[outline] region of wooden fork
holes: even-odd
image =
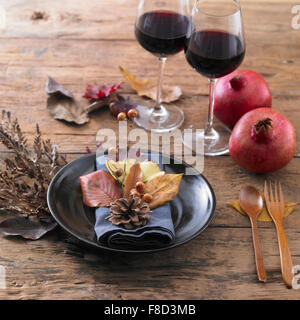
[[[284,210],[285,206],[283,194],[280,182],[279,185],[279,189],[277,183],[275,183],[274,196],[273,195],[272,186],[270,182],[269,193],[268,188],[267,181],[265,181],[264,192],[266,204],[269,213],[276,227],[279,246],[281,265],[282,278],[288,288],[292,288],[293,274],[293,266],[290,253],[288,246],[287,240],[283,228],[282,221],[284,214]]]

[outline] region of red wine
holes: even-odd
[[[235,35],[223,31],[215,30],[206,30],[204,31],[195,32],[187,41],[188,46],[185,50],[186,58],[190,65],[200,73],[209,78],[218,78],[226,75],[234,71],[241,63],[245,54],[245,48],[243,42]]]
[[[186,35],[189,23],[189,19],[185,16],[171,11],[151,11],[143,14],[138,20],[135,29],[136,38],[143,48],[157,56],[168,56],[179,52],[184,49],[185,39],[186,41]]]

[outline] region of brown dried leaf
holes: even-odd
[[[153,209],[166,203],[174,199],[178,192],[180,184],[183,174],[165,174],[163,175],[159,175],[149,180],[146,185],[145,193],[150,193],[153,198],[149,205],[150,208]]]
[[[157,90],[157,84],[145,78],[143,79],[138,78],[132,74],[127,71],[124,67],[120,66],[120,69],[124,77],[129,83],[133,90],[137,92],[139,96],[145,96],[152,99],[152,100],[156,100]],[[177,100],[181,97],[182,93],[180,87],[176,86],[162,85],[162,102],[170,103]]]
[[[58,83],[50,77],[48,77],[46,85],[46,92],[49,96],[47,100],[47,108],[54,119],[67,121],[68,122],[73,122],[80,125],[88,122],[89,118],[85,109],[80,103],[75,100],[71,92],[66,88]]]
[[[110,174],[103,170],[98,170],[100,171],[93,172],[87,175],[80,177],[81,188],[83,195],[83,202],[87,205],[91,207],[107,207],[112,202],[122,197],[122,193],[121,192],[118,184],[114,178]]]
[[[48,98],[47,103],[47,108],[54,119],[59,120],[63,120],[69,122],[73,122],[80,125],[84,124],[90,121],[86,111],[82,107],[81,105],[77,103],[74,99],[71,99],[61,95],[53,95]]]
[[[61,94],[72,99],[74,98],[73,95],[70,90],[66,88],[54,80],[52,77],[48,76],[46,83],[46,90],[45,88],[46,93],[50,95],[55,94]]]
[[[124,188],[124,196],[129,200],[130,192],[135,186],[138,181],[142,181],[142,177],[143,175],[141,167],[139,161],[131,166],[129,173],[125,181]]]
[[[26,239],[37,240],[43,236],[43,235],[52,230],[57,226],[57,223],[51,218],[43,221],[41,220],[20,216],[16,216],[3,220],[0,224],[0,233],[6,236],[20,236]]]

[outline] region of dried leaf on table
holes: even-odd
[[[142,181],[142,172],[141,167],[139,162],[136,162],[136,163],[132,165],[129,171],[129,173],[125,181],[124,186],[124,194],[125,198],[129,199],[130,194],[131,190],[135,188],[137,182]]]
[[[126,81],[128,81],[130,85],[132,88],[133,89],[138,92],[147,88],[151,88],[156,86],[157,84],[153,82],[150,82],[150,80],[145,78],[146,79],[142,79],[138,78],[129,72],[127,70],[125,67],[119,66],[120,70],[122,73]]]
[[[35,240],[40,239],[43,235],[52,230],[58,225],[52,218],[46,219],[41,220],[36,218],[30,218],[22,216],[14,216],[16,217],[11,217],[4,220],[0,222],[0,233],[6,236],[20,236],[26,239]]]
[[[120,66],[120,69],[124,77],[129,83],[133,90],[137,92],[139,96],[143,96],[153,99],[151,100],[156,100],[157,88],[157,84],[145,78],[143,79],[138,78],[132,74],[127,71],[124,67]],[[162,85],[162,102],[170,103],[177,100],[181,97],[182,93],[180,87],[176,86]]]
[[[153,209],[166,203],[174,199],[178,192],[180,184],[183,174],[166,174],[162,175],[158,175],[149,180],[146,185],[145,193],[150,193],[153,197],[151,202],[149,204],[149,208]]]
[[[87,123],[89,119],[87,112],[83,106],[74,98],[72,93],[66,88],[58,83],[50,77],[48,77],[46,85],[46,92],[49,96],[47,100],[47,108],[53,118],[59,120],[63,120],[69,122],[73,122],[80,125]]]
[[[51,95],[56,94],[60,94],[69,98],[73,99],[74,97],[71,91],[60,84],[53,79],[52,77],[48,76],[46,83],[46,88],[45,90],[47,94]]]
[[[93,172],[87,175],[80,177],[81,188],[83,195],[83,201],[87,206],[94,207],[105,207],[109,206],[111,202],[122,197],[122,193],[119,186],[117,182],[110,174],[103,170],[98,170],[100,171]]]
[[[258,218],[259,221],[272,221],[272,219],[270,215],[269,214],[264,201],[264,204],[263,209]],[[284,217],[286,217],[293,212],[293,211],[295,207],[298,203],[296,203],[286,202],[285,205]],[[243,211],[243,210],[240,205],[239,200],[236,200],[228,202],[228,204],[238,211],[240,214],[245,215],[247,214]],[[261,194],[263,198],[264,200],[264,193],[261,192],[260,194]]]
[[[73,122],[80,125],[87,123],[89,120],[87,113],[80,104],[79,104],[73,99],[68,98],[64,96],[53,95],[48,98],[47,103],[47,108],[54,119],[59,120],[63,120],[69,122]]]

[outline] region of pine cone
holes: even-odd
[[[111,203],[110,208],[111,215],[108,219],[112,224],[123,227],[130,230],[138,227],[146,225],[147,221],[149,220],[149,216],[150,208],[147,203],[145,203],[138,197],[134,195],[130,195],[129,199],[124,198],[118,199]]]

